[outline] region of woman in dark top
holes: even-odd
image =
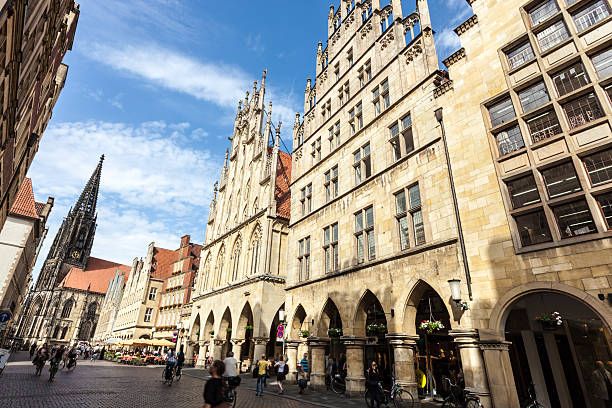
[[[374,408],[374,404],[376,401],[376,407],[380,408],[379,385],[380,377],[376,362],[372,361],[371,366],[367,371],[366,384],[370,397],[370,407]]]
[[[204,408],[229,407],[229,404],[224,401],[224,386],[222,377],[225,370],[225,365],[223,361],[219,360],[215,360],[210,366],[209,370],[211,377],[206,383],[204,390],[204,401],[205,403]]]

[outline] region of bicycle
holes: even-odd
[[[338,373],[331,377],[330,387],[333,392],[337,394],[344,394],[346,390],[346,383],[344,378]]]
[[[68,361],[68,363],[63,366],[69,371],[73,371],[76,368],[77,364],[77,359],[75,358],[69,358]]]
[[[413,396],[408,390],[403,388],[396,382],[396,378],[392,377],[393,384],[390,391],[388,391],[383,388],[381,382],[378,383],[378,397],[381,398],[380,403],[387,407],[392,403],[395,408],[412,408],[415,402]],[[371,390],[367,388],[364,396],[367,408],[375,408],[371,403],[371,399],[370,394]]]
[[[39,357],[35,365],[36,367],[35,376],[40,376],[45,365],[47,360],[41,356],[42,357]]]
[[[483,407],[478,397],[468,395],[466,390],[462,389],[457,385],[451,382],[450,378],[444,377],[442,381],[448,382],[449,386],[450,394],[443,400],[442,408],[483,408]]]
[[[50,363],[50,370],[49,382],[52,382],[59,368],[59,366],[60,362],[54,359],[52,359]]]
[[[168,366],[167,364],[162,373],[162,377],[164,385],[167,384],[169,385],[167,386],[171,386],[173,382],[175,374],[175,369],[169,365]]]
[[[524,408],[543,408],[545,407],[536,400],[535,387],[533,383],[531,383],[528,388],[528,399],[524,405],[523,404]]]
[[[225,401],[230,404],[231,404],[232,408],[236,406],[237,398],[237,394],[236,389],[240,384],[241,378],[237,376],[235,377],[226,377],[227,385],[227,389],[225,397]]]
[[[175,376],[174,376],[176,381],[179,381],[181,379],[182,375],[182,366],[178,365],[180,366],[177,366],[175,372]]]

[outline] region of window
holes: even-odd
[[[568,238],[581,235],[596,232],[596,228],[587,204],[585,200],[582,200],[566,204],[553,208],[553,211],[556,217],[558,225],[562,238]]]
[[[549,138],[562,132],[561,128],[555,113],[551,110],[536,116],[530,119],[526,120],[527,126],[528,126],[533,143],[535,143]]]
[[[304,215],[311,212],[312,204],[312,184],[309,184],[309,185],[302,189],[301,192],[301,200],[300,198],[301,205],[302,215]]]
[[[298,258],[299,268],[299,281],[301,281],[309,279],[310,271],[310,237],[307,237],[299,241],[299,254]]]
[[[540,82],[519,92],[518,94],[521,105],[523,112],[528,112],[541,106],[545,104],[550,101],[550,99],[544,82]]]
[[[512,99],[508,98],[490,107],[489,111],[491,119],[491,126],[494,127],[501,124],[506,122],[516,116],[511,100]]]
[[[371,175],[372,171],[371,166],[370,147],[369,142],[360,149],[354,153],[354,164],[355,184],[360,184],[364,180],[368,179]]]
[[[349,68],[353,66],[354,62],[353,51],[351,48],[347,53],[347,60],[348,66]]]
[[[425,243],[425,236],[421,206],[421,200],[418,184],[408,188],[408,204],[406,201],[406,192],[402,191],[395,195],[396,207],[396,217],[398,224],[400,239],[400,248],[403,250],[409,248],[409,235],[410,227],[409,223],[412,222],[414,237],[414,241],[417,246]]]
[[[333,272],[338,270],[339,263],[338,260],[338,223],[335,223],[330,226],[324,228],[324,246],[323,246],[325,257],[325,273]]]
[[[392,148],[394,160],[397,160],[413,150],[414,150],[414,144],[412,130],[411,116],[408,114],[399,121],[389,128],[390,133],[389,138]],[[401,126],[401,135],[400,132],[400,124]]]
[[[360,102],[356,107],[349,112],[349,123],[351,130],[351,136],[355,134],[355,133],[363,128],[363,122],[362,103]]]
[[[590,83],[589,79],[585,71],[582,63],[579,62],[563,70],[552,76],[553,81],[557,90],[557,93],[561,96],[580,88]]]
[[[323,105],[322,110],[322,116],[324,120],[325,120],[331,117],[331,99],[330,99]]]
[[[336,65],[335,63],[334,70],[335,79],[337,82],[340,78],[340,65],[338,62]]]
[[[396,123],[389,129],[390,131],[390,140],[392,148],[394,161],[395,161],[401,158],[402,154],[401,153],[401,146],[399,140],[399,125],[400,124]]]
[[[596,2],[591,4],[577,12],[573,17],[578,32],[581,32],[600,21],[607,17],[610,13],[607,5],[604,0],[600,0]]]
[[[570,128],[572,129],[590,122],[603,116],[603,112],[594,93],[590,93],[585,95],[563,105],[563,109],[567,117]]]
[[[592,61],[594,65],[596,71],[599,78],[604,78],[612,74],[612,48],[604,51],[592,57]]]
[[[517,47],[511,51],[507,53],[508,64],[510,69],[515,69],[531,60],[535,57],[533,50],[529,42],[525,42]]]
[[[549,49],[569,38],[569,35],[566,27],[563,21],[559,21],[535,35],[538,41],[541,51],[544,52]]]
[[[411,213],[415,238],[415,244],[420,245],[425,243],[425,236],[423,220],[421,208],[421,200],[419,186],[415,185],[408,189],[409,203],[409,212]]]
[[[373,13],[373,8],[372,10],[371,2],[367,10],[365,10],[362,14],[362,22],[364,23],[371,17]]]
[[[525,147],[524,142],[518,125],[508,129],[495,134],[496,141],[500,152],[500,156],[504,156],[513,152],[521,149]]]
[[[389,83],[386,78],[381,84],[381,85],[377,87],[372,91],[373,101],[375,111],[375,115],[379,115],[383,110],[387,109],[390,105]]]
[[[369,207],[355,214],[355,232],[357,251],[357,259],[358,263],[363,263],[366,259],[371,260],[375,258],[374,226],[374,222],[373,207]]]
[[[153,287],[149,289],[150,290],[148,299],[153,301],[156,300],[157,288]]]
[[[311,146],[311,150],[312,164],[313,166],[321,160],[321,138],[319,138],[313,142]]]
[[[338,166],[334,166],[334,167],[325,173],[325,184],[326,198],[326,202],[338,196]]]
[[[73,301],[69,299],[65,302],[62,310],[61,317],[65,319],[70,317],[71,312],[73,305]]]
[[[331,151],[334,147],[338,147],[340,144],[340,122],[338,121],[334,126],[330,128],[329,138],[330,144],[330,149]]]
[[[537,203],[541,202],[535,180],[532,174],[506,183],[513,209],[515,209]]]
[[[360,86],[361,87],[365,86],[366,83],[370,81],[372,77],[371,62],[369,59],[364,65],[365,66],[360,67],[358,71],[359,75],[358,75]]]
[[[145,322],[151,322],[152,314],[153,309],[151,308],[147,308],[145,312],[144,321]]]
[[[573,165],[571,162],[568,162],[542,171],[542,174],[548,193],[550,199],[577,192],[582,190]]]
[[[612,192],[609,192],[595,197],[600,207],[608,230],[612,230]]]
[[[609,149],[584,157],[583,162],[585,166],[592,186],[598,186],[607,183],[612,182],[612,149]]]
[[[549,0],[544,3],[530,11],[529,14],[533,26],[534,26],[546,20],[558,12],[559,10],[558,6],[555,0]]]
[[[523,246],[529,246],[552,241],[552,238],[544,212],[541,210],[535,212],[514,217],[518,228],[521,244]]]
[[[400,246],[401,250],[409,248],[409,241],[410,229],[407,211],[405,192],[403,190],[395,196],[396,206],[396,216],[398,224],[400,240]]]

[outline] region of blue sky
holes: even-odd
[[[181,235],[190,234],[196,242],[202,242],[214,182],[217,178],[232,131],[238,100],[260,80],[263,69],[268,69],[266,98],[273,101],[273,119],[285,122],[283,137],[289,147],[294,114],[303,110],[303,94],[307,76],[314,76],[316,43],[326,41],[329,0],[288,1],[272,0],[262,2],[238,0],[223,2],[199,0],[80,0],[81,13],[73,49],[63,61],[70,66],[68,78],[29,174],[33,181],[36,199],[44,202],[49,195],[57,199],[49,223],[50,231],[36,268],[37,273],[61,222],[95,167],[101,154],[106,153],[98,212],[98,228],[92,255],[128,264],[136,257],[144,256],[149,242],[168,248],[177,248]],[[429,0],[439,57],[443,59],[459,48],[459,40],[452,30],[472,13],[465,0]],[[403,0],[404,15],[415,10],[415,0]]]

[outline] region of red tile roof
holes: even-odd
[[[77,267],[72,267],[64,279],[60,282],[59,286],[69,288],[85,290],[102,294],[106,294],[110,280],[115,277],[117,269],[121,272],[125,273],[126,280],[131,268],[128,266],[105,260],[93,257],[90,257],[85,271]]]
[[[283,218],[290,219],[290,191],[289,187],[291,180],[291,171],[292,159],[290,154],[280,151],[279,152],[279,159],[276,172],[276,186],[275,195],[277,211],[277,214]]]
[[[10,213],[22,216],[38,219],[40,214],[37,210],[36,203],[35,203],[32,185],[32,182],[30,178],[25,178],[20,187],[14,202],[11,208]]]

